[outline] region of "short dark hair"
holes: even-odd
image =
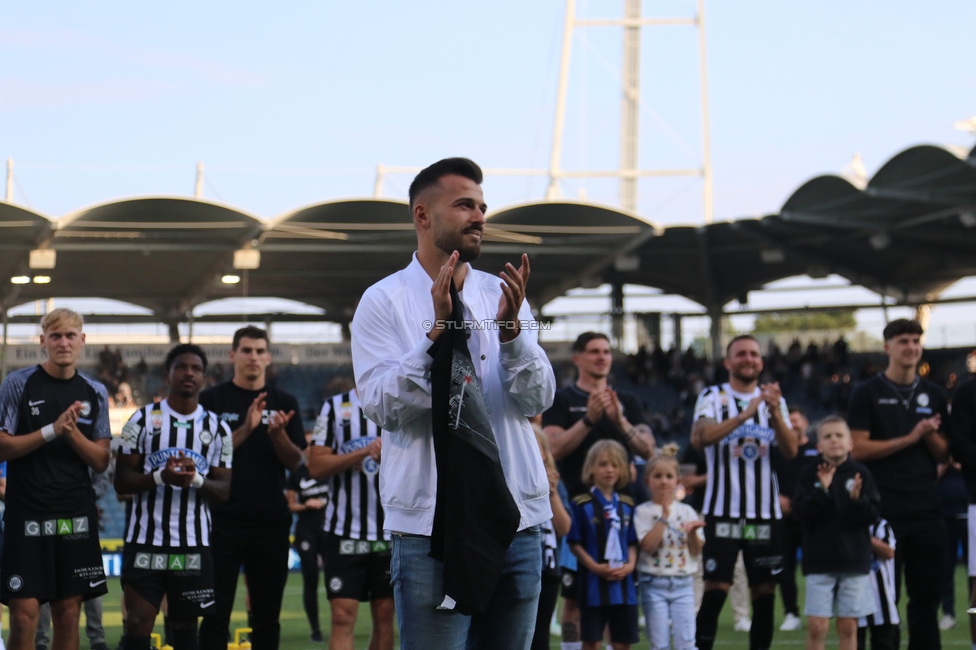
[[[759,344],[758,339],[754,336],[750,334],[743,334],[735,336],[731,339],[727,345],[726,350],[726,357],[727,357],[733,345],[738,342],[742,340],[751,340]]]
[[[252,325],[248,325],[236,331],[233,338],[232,349],[236,351],[242,338],[248,338],[256,340],[263,339],[270,345],[269,337],[266,330]]]
[[[805,418],[807,417],[806,410],[803,406],[796,404],[789,404],[788,407],[788,413],[790,414],[797,413],[801,416]]]
[[[203,364],[203,369],[206,370],[208,363],[207,356],[201,347],[197,345],[188,343],[177,345],[169,351],[165,359],[165,369],[168,374],[171,370],[172,366],[180,355],[185,354],[193,354],[199,357]]]
[[[410,208],[413,208],[417,198],[423,191],[438,184],[441,178],[448,175],[457,175],[473,181],[479,185],[483,182],[483,173],[480,167],[470,159],[462,157],[454,157],[440,160],[420,171],[409,186],[409,196]]]
[[[609,337],[605,333],[589,331],[579,335],[573,344],[571,350],[572,348],[573,353],[580,353],[585,350],[589,342],[595,339],[602,339],[610,341]]]
[[[884,341],[889,341],[899,336],[907,334],[915,334],[920,336],[925,332],[918,321],[907,319],[897,319],[888,323],[883,330],[883,337]]]

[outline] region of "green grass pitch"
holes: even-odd
[[[285,592],[281,620],[282,629],[281,650],[313,650],[327,647],[329,627],[329,610],[323,586],[320,580],[319,591],[320,617],[326,644],[314,644],[309,641],[310,630],[302,607],[302,582],[300,573],[291,572]],[[960,565],[956,572],[956,609],[958,623],[955,628],[942,633],[942,644],[947,647],[970,647],[966,614],[966,586],[965,567]],[[120,592],[118,578],[110,579],[110,592],[104,603],[104,620],[107,642],[111,648],[115,648],[121,635]],[[748,633],[733,632],[731,610],[727,602],[721,619],[716,648],[748,648]],[[356,648],[367,648],[370,632],[370,619],[368,605],[362,605],[357,623]],[[805,630],[796,632],[781,632],[776,629],[773,647],[802,648],[805,640]],[[232,627],[243,627],[246,623],[243,602],[243,581],[240,581]],[[901,604],[903,621],[902,628],[902,648],[908,643],[904,620],[904,598]],[[777,595],[777,629],[783,618],[781,601]],[[649,647],[643,633],[641,642],[633,647],[637,649]],[[826,647],[836,647],[836,637],[832,632]],[[559,638],[551,637],[551,648],[559,650]],[[798,576],[802,608],[803,589],[802,576]],[[88,648],[87,641],[82,630],[81,648]],[[155,631],[160,633],[162,626],[160,618]]]

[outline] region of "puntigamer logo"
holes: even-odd
[[[37,537],[58,536],[78,534],[87,534],[89,531],[89,522],[87,517],[81,517],[69,519],[57,519],[41,521],[25,521],[25,537]]]

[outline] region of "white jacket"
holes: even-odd
[[[351,324],[352,357],[357,387],[365,414],[384,430],[379,492],[385,515],[384,528],[389,531],[430,536],[436,496],[436,467],[431,429],[430,342],[427,336],[434,313],[431,291],[433,282],[414,255],[411,265],[373,285],[364,293]],[[523,323],[520,334],[512,341],[501,345],[497,329],[472,329],[467,344],[481,383],[506,481],[521,515],[519,530],[543,523],[552,517],[548,494],[548,480],[536,440],[527,418],[545,411],[552,403],[556,383],[551,365],[538,342],[538,331],[528,321],[535,323],[528,305],[524,300],[519,316]],[[465,306],[464,319],[494,324],[501,295],[500,278],[469,268],[460,297]]]

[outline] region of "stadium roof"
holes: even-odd
[[[586,202],[548,201],[509,206],[490,215],[478,268],[494,273],[526,251],[532,259],[529,300],[538,307],[576,287],[612,282],[645,285],[687,297],[713,311],[775,280],[804,274],[820,278],[832,273],[909,305],[935,300],[942,289],[976,270],[976,155],[924,144],[894,155],[862,188],[839,176],[817,176],[796,189],[777,215],[697,226],[661,227],[619,209]],[[266,222],[234,207],[199,199],[168,197],[143,197],[109,202],[79,210],[54,221],[37,212],[0,202],[0,274],[0,308],[49,297],[106,297],[148,307],[161,322],[178,323],[199,303],[242,294],[293,299],[324,309],[330,321],[348,322],[363,291],[372,283],[407,264],[416,245],[413,225],[405,202],[385,199],[336,200],[303,207]],[[50,247],[58,254],[53,270],[29,269],[29,250]],[[235,250],[259,250],[259,268],[234,272]],[[50,276],[49,284],[12,284],[6,278],[17,276]],[[229,272],[246,276],[241,285],[223,284],[219,278]]]

